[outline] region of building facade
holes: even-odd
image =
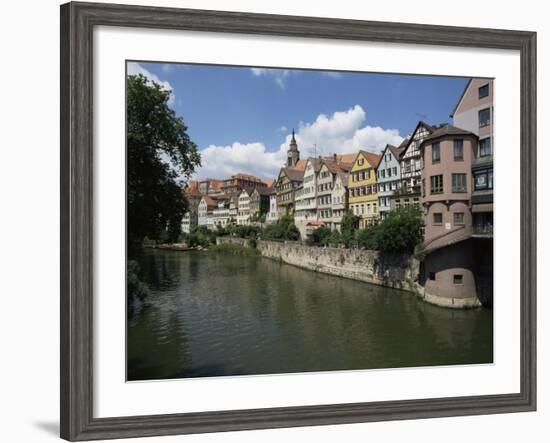
[[[305,238],[306,232],[306,227],[309,222],[317,220],[317,177],[321,164],[321,158],[310,158],[307,159],[304,171],[302,184],[301,188],[296,191],[295,198],[295,207],[294,218],[296,226],[299,230],[303,238]]]
[[[262,217],[267,215],[269,211],[270,207],[270,196],[273,190],[272,188],[264,187],[256,187],[250,196],[250,211],[251,219],[257,221]]]
[[[390,198],[390,208],[406,207],[410,205],[420,206],[421,176],[422,171],[421,164],[421,153],[419,148],[425,138],[429,136],[435,129],[434,127],[420,120],[412,134],[408,139],[400,156],[401,176],[401,186],[393,194]]]
[[[221,188],[224,194],[230,194],[239,193],[244,189],[251,191],[257,188],[259,189],[263,189],[267,188],[267,184],[257,177],[248,174],[238,173],[231,176],[230,178],[223,180],[223,184]]]
[[[240,193],[238,197],[238,206],[237,221],[237,225],[246,225],[250,224],[250,191],[243,189]]]
[[[224,227],[229,224],[231,219],[230,210],[230,206],[231,200],[229,196],[225,196],[218,199],[217,202],[217,206],[212,210],[212,214],[213,224],[215,228],[220,227]]]
[[[493,125],[494,116],[493,95],[493,79],[471,79],[466,86],[451,115],[454,125],[474,133],[479,136],[477,156],[472,165],[473,182],[472,203],[472,212],[475,235],[486,236],[492,236],[493,230],[493,154],[494,148]]]
[[[470,132],[447,124],[435,130],[421,145],[422,157],[422,203],[424,210],[425,231],[423,249],[425,258],[424,263],[425,292],[431,297],[443,297],[455,303],[468,305],[477,303],[476,272],[474,268],[475,254],[470,240],[472,232],[472,218],[470,209],[472,192],[472,164],[477,156],[478,144],[478,137]]]
[[[378,211],[378,201],[376,181],[376,169],[380,160],[380,156],[366,151],[359,151],[354,162],[349,174],[348,185],[348,194],[349,207],[352,212],[360,218],[359,224],[359,228],[362,229],[377,223],[379,218]]]
[[[348,192],[349,172],[338,172],[334,180],[333,188],[331,194],[331,209],[332,213],[331,224],[331,229],[340,231],[342,219],[348,210]]]
[[[279,217],[279,213],[277,207],[277,194],[275,188],[272,188],[271,192],[269,196],[269,211],[266,217],[266,222],[269,223],[275,223],[278,221]]]
[[[400,149],[392,145],[387,144],[381,155],[380,161],[376,171],[379,208],[380,218],[383,220],[391,209],[391,199],[400,187],[401,181],[401,168],[400,157],[405,148]]]
[[[216,199],[212,198],[213,197],[207,195],[203,195],[198,206],[198,226],[205,226],[209,227],[213,225],[212,211],[217,207],[217,203]]]

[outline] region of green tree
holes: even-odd
[[[359,217],[355,215],[349,210],[342,218],[341,227],[341,239],[345,247],[349,247],[353,243],[355,239],[355,235],[359,225]]]
[[[364,229],[358,231],[356,235],[356,243],[358,247],[370,250],[378,250],[378,237],[381,224],[377,226],[370,226]]]
[[[181,190],[182,182],[189,177],[200,164],[200,156],[195,145],[188,136],[186,125],[167,104],[171,93],[141,74],[128,77],[127,102],[127,187],[128,245],[130,253],[141,246],[144,238],[158,239],[164,231],[168,241],[177,241],[181,230],[181,220],[187,206]]]
[[[276,223],[267,225],[263,230],[261,234],[262,238],[268,240],[287,240],[296,241],[300,239],[300,233],[296,226],[295,227],[294,220],[292,214],[284,214]]]
[[[315,245],[321,245],[325,246],[328,245],[328,240],[331,235],[331,229],[325,226],[320,226],[320,227],[314,230],[311,234],[309,239],[312,244]]]
[[[396,209],[389,212],[387,216],[376,228],[376,236],[375,237],[377,249],[386,252],[407,252],[412,253],[416,245],[422,241],[423,237],[423,218],[420,208],[412,206],[404,208]]]
[[[327,240],[328,245],[332,247],[338,247],[342,242],[342,237],[341,233],[337,230],[335,229]]]

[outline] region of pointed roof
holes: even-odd
[[[356,161],[358,156],[361,154],[367,161],[372,168],[376,168],[378,165],[381,159],[381,155],[375,154],[364,150],[360,150],[356,155],[354,162]]]
[[[303,181],[304,171],[305,170],[301,170],[294,168],[282,168],[284,169],[287,176],[291,181]]]
[[[273,189],[274,188],[268,187],[255,187],[252,193],[256,193],[256,192],[260,195],[269,195],[272,193]]]
[[[212,196],[204,195],[203,196],[201,200],[204,200],[207,205],[207,208],[212,208],[217,206],[218,200],[217,198],[213,198]]]
[[[291,140],[289,144],[289,150],[293,151],[297,151],[297,143],[295,137],[295,133],[294,128],[292,131],[292,135]]]
[[[432,133],[437,129],[433,126],[421,120],[420,120],[416,126],[413,132],[410,137],[407,138],[407,142],[403,149],[401,153],[402,157],[406,152],[411,143],[414,138],[414,136],[418,130],[422,127],[427,128],[428,132]],[[403,143],[398,147],[401,148],[403,144]]]
[[[425,138],[422,144],[423,145],[428,141],[440,138],[446,136],[455,136],[459,135],[466,136],[472,136],[477,137],[477,135],[471,132],[454,126],[450,124],[446,124],[436,129],[431,134]]]
[[[349,172],[341,171],[337,173],[337,177],[339,177],[344,187],[347,187],[348,183],[349,176]]]
[[[199,196],[201,195],[199,189],[199,181],[195,180],[190,180],[184,188],[183,191],[184,195],[189,196]]]

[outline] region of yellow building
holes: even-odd
[[[356,157],[349,175],[348,188],[348,193],[349,209],[356,215],[360,217],[360,222],[359,227],[363,228],[377,223],[379,218],[377,189],[376,178],[376,169],[380,160],[381,156],[365,151],[359,151]]]

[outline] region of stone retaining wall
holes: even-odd
[[[216,245],[225,244],[232,244],[239,245],[245,247],[251,247],[251,240],[243,238],[233,237],[225,236],[227,237],[217,237],[216,240]]]
[[[421,287],[417,284],[419,269],[419,262],[411,256],[406,254],[386,254],[375,251],[348,249],[313,247],[291,242],[277,242],[261,240],[256,246],[261,252],[262,256],[274,259],[306,269],[347,278],[418,293]]]

